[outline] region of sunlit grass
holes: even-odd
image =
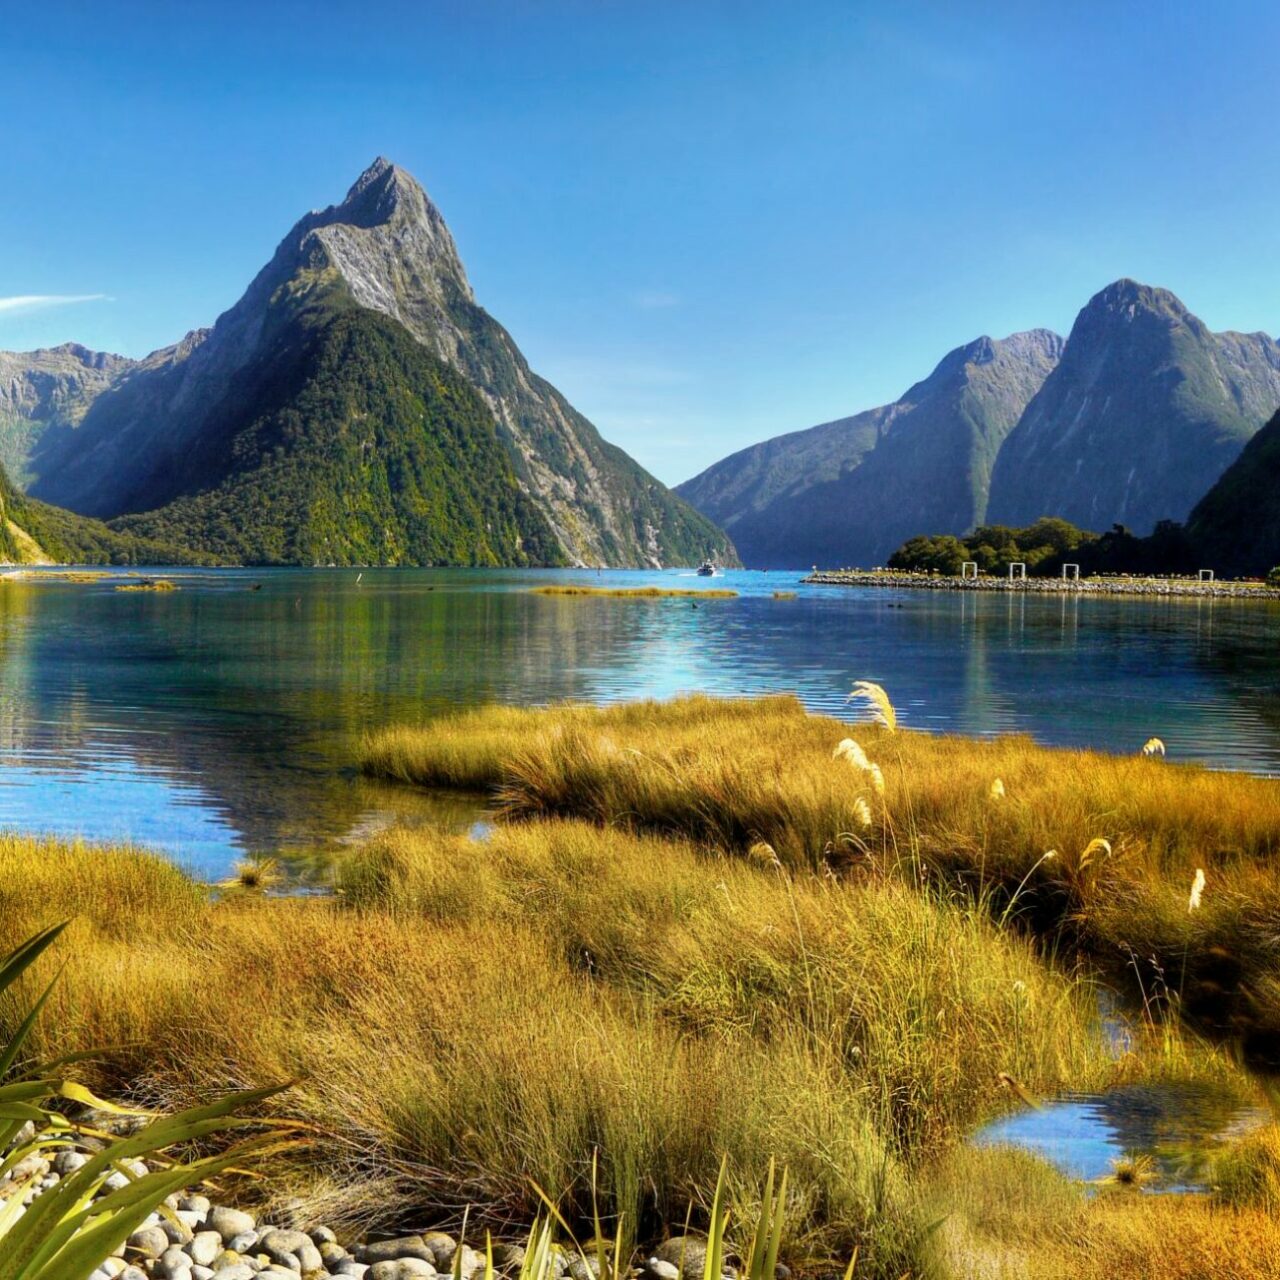
[[[935,1227],[923,1243],[915,1275],[945,1280],[982,1276],[998,1280],[1214,1280],[1259,1280],[1280,1274],[1280,1221],[1260,1205],[1227,1206],[1203,1195],[1139,1195],[1122,1187],[1090,1194],[1038,1158],[1013,1148],[960,1148],[929,1175],[923,1194],[927,1220]]]
[[[1033,930],[1086,948],[1114,978],[1131,981],[1158,1006],[1172,1001],[1220,1033],[1261,1048],[1280,1039],[1280,990],[1274,977],[1275,920],[1280,919],[1280,785],[1272,781],[1175,764],[1127,749],[1123,755],[1044,748],[1017,736],[984,741],[889,730],[890,711],[869,691],[863,695],[879,723],[851,724],[806,713],[796,700],[723,701],[701,698],[609,708],[487,709],[417,727],[392,728],[371,738],[363,761],[369,771],[411,782],[462,784],[494,790],[511,817],[577,816],[605,825],[670,834],[734,855],[766,843],[784,865],[839,873],[893,875],[969,895]]]
[[[868,1273],[908,1256],[918,1225],[913,1169],[1012,1100],[996,1079],[1005,1070],[1039,1094],[1169,1069],[1164,1046],[1114,1062],[1101,1043],[1090,984],[1042,962],[1027,943],[980,911],[888,879],[848,885],[817,874],[710,856],[683,842],[558,820],[497,829],[487,842],[394,830],[354,855],[341,871],[336,900],[209,894],[147,855],[8,840],[0,852],[0,932],[18,934],[40,919],[74,914],[68,966],[43,1023],[49,1047],[117,1046],[88,1069],[99,1086],[172,1105],[251,1080],[299,1077],[288,1108],[321,1127],[309,1165],[286,1174],[296,1188],[318,1187],[336,1222],[388,1221],[426,1204],[443,1217],[471,1202],[477,1222],[528,1221],[538,1206],[530,1181],[565,1193],[566,1212],[583,1212],[592,1152],[599,1152],[601,1205],[632,1224],[680,1223],[691,1199],[705,1204],[723,1156],[739,1210],[758,1200],[770,1156],[791,1171],[785,1233],[790,1251],[860,1250]],[[1226,1071],[1211,1054],[1185,1044],[1177,1071]]]

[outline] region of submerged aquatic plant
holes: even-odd
[[[1155,1181],[1159,1175],[1154,1160],[1149,1154],[1127,1152],[1113,1161],[1111,1173],[1099,1180],[1099,1184],[1117,1187],[1138,1189]]]
[[[237,863],[235,867],[235,875],[229,879],[219,883],[221,888],[251,892],[264,892],[284,882],[285,876],[277,859],[269,856],[256,856]]]

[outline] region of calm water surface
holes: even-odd
[[[978,1145],[1012,1145],[1034,1151],[1073,1179],[1097,1183],[1111,1176],[1118,1161],[1138,1154],[1152,1161],[1150,1191],[1185,1191],[1205,1189],[1212,1175],[1212,1158],[1240,1135],[1269,1121],[1271,1115],[1257,1107],[1242,1104],[1228,1092],[1202,1087],[1178,1085],[1160,1087],[1125,1086],[1100,1094],[1073,1096],[1050,1102],[1039,1109],[1020,1111],[993,1122],[974,1136]]]
[[[698,585],[689,574],[390,570],[340,571],[219,571],[175,575],[178,593],[120,593],[112,583],[0,582],[0,827],[141,843],[164,850],[205,876],[219,876],[247,852],[332,849],[394,819],[437,821],[464,828],[476,812],[470,801],[413,796],[359,779],[352,766],[361,736],[368,728],[491,701],[532,704],[567,698],[604,702],[698,690],[722,694],[791,690],[813,708],[840,715],[852,680],[868,677],[887,686],[907,726],[980,735],[1023,731],[1042,741],[1132,752],[1154,733],[1165,739],[1171,757],[1272,774],[1280,773],[1280,608],[1271,604],[1204,600],[1070,599],[803,587],[797,574],[728,573],[714,585],[739,589],[740,599],[699,603],[539,597],[529,587],[558,580],[607,585]],[[797,590],[795,600],[773,600],[775,590]]]

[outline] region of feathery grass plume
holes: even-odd
[[[867,770],[870,766],[870,762],[863,748],[854,740],[850,738],[844,738],[832,752],[832,759],[847,759],[852,766],[861,770]]]
[[[1202,868],[1197,868],[1195,872],[1188,902],[1188,911],[1193,912],[1200,908],[1202,896],[1206,880],[1205,874]]]
[[[751,846],[748,852],[749,858],[753,861],[761,863],[780,869],[782,865],[775,849],[767,841],[758,841]]]
[[[853,806],[853,815],[856,822],[865,830],[872,825],[872,816],[869,805],[863,797],[858,797]]]
[[[857,701],[865,704],[873,720],[892,732],[896,731],[897,723],[896,710],[883,687],[876,683],[864,680],[856,682],[847,700],[851,702]]]
[[[1112,846],[1107,839],[1100,837],[1095,837],[1088,844],[1081,853],[1079,861],[1079,869],[1084,870],[1098,860],[1110,857],[1112,853]]]
[[[873,789],[878,797],[884,798],[885,790],[885,781],[881,768],[876,764],[872,763],[868,765],[867,772],[870,778]]]
[[[1163,758],[1166,754],[1166,750],[1164,742],[1160,738],[1152,736],[1147,741],[1141,749],[1141,755],[1149,757],[1153,757],[1158,756]]]
[[[989,791],[989,797],[991,801],[996,802],[1003,800],[1006,794],[1004,783],[1001,778],[997,777],[992,782]]]
[[[1001,1071],[996,1074],[997,1082],[1007,1088],[1021,1101],[1029,1107],[1038,1110],[1042,1109],[1040,1104],[1037,1100],[1017,1079],[1007,1072]]]

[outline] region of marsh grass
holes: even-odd
[[[116,585],[115,590],[121,592],[168,592],[180,590],[177,584],[167,579],[143,579],[137,582]]]
[[[725,701],[699,698],[612,708],[489,709],[415,728],[395,728],[372,736],[364,754],[365,769],[404,781],[486,787],[498,795],[508,817],[577,816],[600,824],[668,834],[730,855],[767,843],[783,865],[844,875],[895,876],[984,902],[1012,923],[1090,954],[1114,980],[1128,982],[1155,1011],[1170,1005],[1260,1057],[1280,1053],[1280,995],[1274,975],[1275,920],[1280,919],[1280,786],[1267,780],[1168,763],[1158,758],[1042,748],[1019,736],[984,742],[889,729],[893,710],[867,688],[858,690],[878,721],[857,726],[856,755],[838,750],[851,725],[808,713],[789,698]],[[1188,911],[1188,891],[1199,869],[1207,879],[1197,909]]]
[[[320,1128],[306,1162],[282,1175],[341,1225],[395,1225],[456,1218],[469,1203],[477,1226],[509,1229],[539,1211],[533,1183],[560,1194],[565,1217],[582,1222],[597,1204],[611,1231],[622,1214],[626,1249],[709,1201],[723,1159],[735,1219],[759,1212],[770,1157],[790,1171],[784,1233],[791,1256],[860,1256],[861,1274],[902,1274],[920,1236],[914,1171],[983,1118],[1012,1103],[995,1078],[1003,1069],[1039,1092],[1093,1086],[1148,1071],[1143,1050],[1113,1062],[1098,1033],[1094,991],[1076,975],[1053,968],[984,911],[883,878],[849,885],[812,872],[719,857],[681,841],[554,819],[498,828],[485,843],[405,830],[389,832],[343,863],[333,900],[211,895],[147,855],[10,840],[0,846],[0,932],[20,932],[38,917],[72,915],[70,961],[45,1015],[59,1053],[102,1044],[115,1046],[88,1066],[98,1087],[169,1105],[258,1079],[297,1078],[289,1110]]]
[[[627,599],[698,598],[720,599],[737,598],[740,593],[730,589],[677,589],[652,587],[636,588],[612,588],[581,586],[569,584],[557,584],[532,588],[532,594],[547,596],[623,598]]]

